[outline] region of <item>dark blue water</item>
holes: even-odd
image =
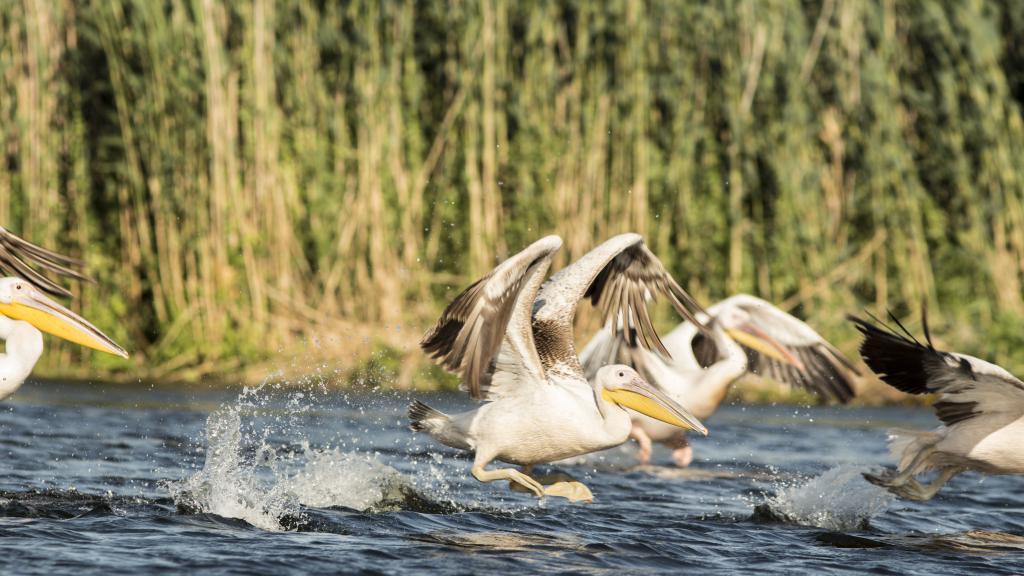
[[[890,463],[884,444],[887,426],[928,427],[935,423],[929,410],[730,406],[708,421],[711,437],[695,440],[696,464],[684,472],[671,467],[669,453],[656,448],[653,466],[635,468],[632,445],[554,467],[590,485],[597,501],[586,505],[510,492],[504,484],[481,485],[468,475],[469,460],[405,429],[405,394],[331,392],[313,382],[290,388],[265,387],[254,391],[169,389],[134,386],[30,383],[0,409],[0,572],[5,574],[102,573],[136,574],[188,570],[228,573],[385,572],[466,574],[493,570],[562,573],[643,573],[687,570],[707,574],[752,570],[763,573],[826,572],[915,574],[954,573],[1020,573],[1024,568],[1024,479],[963,474],[930,503],[901,502],[861,480],[859,472],[876,463]],[[469,406],[463,397],[418,395],[441,409]]]

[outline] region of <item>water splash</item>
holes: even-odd
[[[866,529],[869,519],[883,511],[895,498],[892,494],[863,480],[861,467],[850,465],[841,465],[803,483],[786,487],[755,509],[754,519],[787,522],[839,531],[846,530]]]
[[[280,519],[287,514],[293,514],[299,511],[298,501],[277,484],[261,479],[257,468],[246,463],[242,448],[241,417],[237,410],[223,409],[209,415],[205,432],[207,448],[205,461],[202,469],[189,478],[168,484],[172,497],[180,509],[212,513],[226,517],[242,519],[255,526],[269,530],[281,530]]]
[[[333,447],[314,447],[308,442],[300,416],[311,407],[309,395],[302,392],[292,392],[284,408],[271,406],[262,386],[244,390],[235,403],[223,407],[208,416],[205,432],[205,460],[200,470],[186,479],[166,484],[179,509],[240,519],[265,530],[281,530],[296,525],[295,519],[302,517],[302,507],[341,507],[362,511],[374,511],[426,505],[430,502],[415,490],[411,481],[396,469],[379,461],[374,456]]]

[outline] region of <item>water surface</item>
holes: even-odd
[[[30,383],[0,408],[0,567],[3,573],[48,574],[65,571],[139,574],[188,569],[228,573],[384,572],[431,571],[448,575],[500,570],[617,574],[696,570],[701,573],[822,571],[858,573],[931,574],[942,572],[1020,573],[1024,568],[1024,484],[1019,477],[985,477],[971,473],[955,478],[933,502],[902,502],[862,480],[859,472],[889,460],[884,444],[886,427],[931,427],[936,421],[929,410],[728,406],[708,421],[711,437],[695,440],[696,464],[686,471],[673,468],[668,451],[656,447],[653,466],[635,467],[633,445],[549,467],[573,475],[592,488],[597,501],[585,505],[552,498],[539,501],[498,484],[483,485],[471,479],[467,457],[406,430],[404,412],[408,394],[328,391],[313,382],[291,387],[266,386],[245,391],[88,384]],[[442,410],[459,410],[471,404],[460,395],[417,395]]]

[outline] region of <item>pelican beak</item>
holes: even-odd
[[[106,335],[86,320],[45,295],[40,291],[26,283],[22,289],[15,292],[14,297],[10,303],[0,303],[0,314],[16,320],[25,321],[39,330],[86,347],[122,357],[128,358],[127,352]]]
[[[602,389],[602,395],[605,400],[633,410],[650,417],[684,429],[697,431],[706,436],[708,432],[707,428],[694,416],[676,402],[642,378],[636,377],[629,384],[617,389]]]
[[[724,330],[728,336],[741,345],[773,359],[796,367],[801,370],[805,369],[804,364],[783,345],[763,331],[754,326],[748,324],[739,329],[730,329]]]

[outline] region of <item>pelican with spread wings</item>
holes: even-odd
[[[43,349],[43,331],[84,346],[127,358],[127,352],[89,322],[52,299],[47,293],[56,296],[71,296],[68,291],[49,279],[33,267],[77,279],[88,279],[76,269],[82,263],[33,244],[0,227],[0,274],[11,275],[0,279],[0,339],[5,340],[5,353],[0,355],[0,400],[12,395],[25,381],[41,356]]]
[[[587,377],[594,377],[601,367],[613,363],[625,364],[633,367],[644,377],[702,420],[711,416],[723,401],[731,385],[748,372],[807,389],[828,400],[844,403],[854,397],[853,380],[858,374],[856,367],[839,351],[805,323],[757,297],[742,294],[731,297],[695,314],[703,327],[691,320],[685,321],[662,340],[669,355],[653,353],[625,337],[629,332],[616,332],[607,327],[601,330],[583,350],[581,356]],[[635,415],[631,436],[640,446],[639,460],[645,464],[650,460],[652,442],[659,442],[673,449],[673,459],[678,466],[688,466],[692,460],[692,449],[684,431],[664,425],[642,415]]]
[[[664,295],[680,313],[691,318],[695,303],[671,277],[637,234],[624,234],[611,238],[543,283],[552,259],[563,243],[558,236],[547,236],[510,258],[456,297],[421,342],[422,349],[440,364],[463,378],[463,387],[474,399],[486,401],[480,408],[449,416],[416,401],[408,409],[412,430],[425,432],[447,446],[474,452],[472,475],[482,483],[505,479],[539,496],[560,495],[573,500],[592,500],[591,491],[577,481],[561,481],[546,487],[530,474],[533,466],[613,447],[626,441],[631,428],[628,408],[672,426],[708,433],[700,421],[628,366],[610,365],[599,370],[591,382],[585,377],[573,343],[573,324],[577,303],[586,297],[600,306],[606,318],[628,319],[641,344],[663,349],[646,310],[647,296]],[[485,469],[494,459],[521,466],[522,470],[511,468]],[[616,330],[626,330],[625,323],[617,323]]]
[[[899,462],[897,470],[864,475],[867,480],[905,498],[916,500],[930,500],[955,475],[970,470],[988,474],[1024,474],[1024,382],[998,365],[964,354],[941,351],[934,347],[923,315],[925,343],[921,343],[893,316],[893,320],[902,332],[855,317],[849,317],[865,337],[859,352],[867,365],[886,383],[901,391],[913,394],[939,394],[933,406],[942,425],[932,431],[890,430],[890,449]],[[929,483],[923,484],[915,476],[937,469],[937,476]]]

